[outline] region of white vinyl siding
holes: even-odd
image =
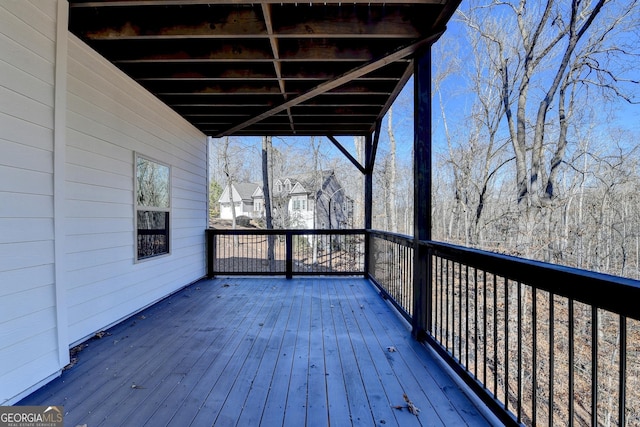
[[[71,34],[69,38],[67,136],[68,140],[67,155],[67,268],[70,342],[77,342],[147,306],[205,274],[204,255],[204,230],[207,225],[206,137]],[[171,255],[136,264],[135,259],[134,152],[171,166]]]
[[[67,0],[10,0],[0,3],[0,405],[15,403],[22,396],[59,374],[68,361],[69,347],[114,324],[205,275],[204,230],[207,225],[207,165],[206,137],[75,37],[66,32]],[[171,166],[172,202],[172,246],[170,256],[135,264],[134,187],[134,152],[140,152]]]
[[[56,16],[57,6],[56,0],[0,1],[0,124],[0,405],[13,401],[21,393],[59,371],[56,319],[54,256],[53,151]]]

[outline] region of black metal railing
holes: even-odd
[[[529,425],[640,425],[640,401],[638,375],[640,368],[640,313],[637,302],[640,298],[640,285],[638,281],[434,242],[424,242],[431,256],[430,324],[427,340],[455,367],[457,372],[488,402],[506,414],[503,420]]]
[[[413,241],[410,237],[385,232],[369,231],[369,251],[367,255],[369,260],[369,268],[368,275],[380,289],[390,300],[407,320],[411,320],[413,309]]]
[[[210,252],[210,273],[233,274],[365,274],[416,328],[421,330],[427,344],[434,348],[506,425],[640,425],[640,282],[632,280],[436,242],[416,242],[411,237],[377,231],[309,230],[242,231],[208,230]],[[268,238],[277,240],[281,246],[276,246],[275,268],[264,268],[270,261],[263,256]],[[414,271],[427,271],[426,292],[414,292]],[[414,253],[417,247],[427,252],[427,268],[414,269]],[[423,322],[413,318],[418,307],[427,307]],[[247,264],[245,259],[255,259],[262,268],[256,270],[256,261]],[[422,295],[425,301],[418,301],[416,295]]]
[[[365,275],[365,230],[224,230],[210,229],[206,231],[208,252],[208,277],[221,274],[230,275],[283,274],[288,277],[295,275]]]

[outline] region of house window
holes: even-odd
[[[306,204],[306,200],[304,199],[300,199],[297,198],[293,199],[293,210],[307,210]]]
[[[170,167],[144,157],[136,155],[135,163],[136,171],[136,199],[135,203],[136,213],[136,260],[146,259],[169,253],[170,249]]]

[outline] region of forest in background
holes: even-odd
[[[637,1],[582,1],[512,2],[487,0],[463,2],[445,34],[433,47],[433,233],[434,239],[518,256],[640,279],[640,111],[639,103],[640,67],[640,6]],[[411,235],[413,231],[412,85],[410,81],[383,121],[374,175],[374,195],[373,228]],[[274,137],[269,166],[271,176],[283,176],[318,170],[334,169],[347,194],[355,200],[356,222],[363,217],[362,197],[363,191],[362,174],[324,137],[278,139]],[[211,141],[211,179],[214,190],[224,188],[229,170],[235,181],[262,182],[262,142],[260,138],[234,138]],[[362,158],[363,138],[338,138],[358,158]]]

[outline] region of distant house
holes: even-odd
[[[337,229],[351,227],[353,218],[353,201],[344,194],[344,190],[338,181],[333,171],[324,171],[320,172],[277,178],[272,185],[272,211],[275,228],[295,228],[310,229],[314,228],[329,229]],[[261,185],[253,183],[234,183],[233,188],[233,199],[237,216],[247,216],[253,218],[264,217],[265,213],[264,197]],[[220,219],[232,219],[229,187],[226,187],[219,200],[220,206]]]
[[[256,199],[263,200],[262,189],[260,185],[253,183],[240,182],[232,184],[232,191],[230,192],[229,186],[226,186],[218,201],[220,206],[220,219],[232,219],[232,199],[236,217],[245,216],[252,218],[259,218],[264,216],[264,208],[260,202],[256,203]]]

